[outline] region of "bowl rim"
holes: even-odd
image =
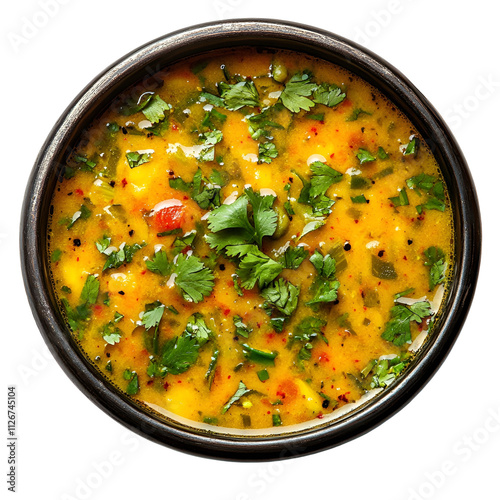
[[[81,91],[59,118],[42,147],[33,167],[26,189],[21,218],[20,243],[22,272],[27,296],[37,325],[54,357],[66,373],[85,395],[110,416],[131,430],[153,441],[195,455],[228,460],[249,461],[280,459],[305,455],[340,445],[369,431],[382,423],[399,411],[414,398],[436,372],[456,340],[468,313],[476,286],[481,254],[481,222],[476,191],[465,159],[449,128],[436,110],[405,76],[382,58],[355,43],[328,31],[299,23],[270,19],[231,19],[200,24],[175,31],[145,44],[129,53],[104,70]],[[216,433],[197,432],[153,417],[96,376],[96,371],[83,359],[54,306],[53,292],[47,280],[48,264],[44,231],[52,193],[45,195],[58,167],[58,160],[103,104],[129,85],[139,74],[152,76],[151,69],[179,59],[190,57],[199,52],[231,47],[236,45],[289,48],[332,61],[361,76],[393,101],[415,125],[438,158],[442,168],[448,168],[448,188],[454,196],[453,205],[458,252],[453,286],[448,296],[446,310],[431,338],[421,349],[418,361],[412,364],[405,374],[367,405],[337,421],[295,434],[285,434],[271,437],[243,438]]]

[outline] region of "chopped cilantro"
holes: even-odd
[[[425,318],[433,314],[429,301],[421,301],[411,304],[413,305],[398,304],[391,308],[391,320],[386,323],[384,332],[382,334],[383,339],[393,343],[397,346],[401,346],[407,343],[411,343],[411,332],[410,325],[412,321],[419,323]]]
[[[215,145],[221,141],[223,137],[222,131],[215,129],[200,135],[200,137],[204,142],[203,147],[198,155],[198,159],[203,162],[214,161],[215,155]]]
[[[139,382],[137,373],[135,371],[131,373],[129,380],[129,382],[126,389],[126,393],[130,395],[135,395],[138,393],[139,389]]]
[[[131,245],[123,243],[120,246],[118,250],[111,250],[115,247],[110,247],[111,239],[105,236],[96,242],[96,246],[99,252],[107,256],[107,259],[102,270],[104,271],[108,269],[117,268],[126,263],[130,263],[133,257],[137,251],[146,246],[146,242],[138,243]]]
[[[210,246],[220,252],[228,246],[255,243],[260,247],[265,236],[272,236],[276,230],[277,222],[277,214],[272,208],[275,198],[271,195],[262,196],[248,187],[243,195],[230,204],[215,208],[208,217],[208,226],[211,232],[205,236]],[[249,221],[248,207],[249,201],[252,208],[253,224]]]
[[[367,203],[368,201],[364,195],[365,194],[361,194],[361,195],[353,197],[350,197],[353,204],[360,204]]]
[[[404,151],[404,156],[412,155],[412,154],[416,156],[418,152],[420,141],[417,137],[413,137],[407,145]]]
[[[136,151],[132,151],[134,152],[130,152],[126,153],[126,158],[130,168],[135,168],[141,165],[150,161],[151,157],[152,156],[148,153],[140,153]]]
[[[91,211],[85,205],[81,205],[80,209],[76,212],[73,214],[72,218],[68,220],[64,219],[64,223],[67,224],[67,229],[71,229],[77,220],[82,219],[80,220],[85,220],[89,218],[91,214]]]
[[[266,288],[261,291],[261,296],[266,300],[266,304],[264,304],[264,308],[270,310],[275,309],[286,316],[291,316],[297,307],[300,289],[296,286],[282,278],[274,281]]]
[[[230,257],[239,256],[241,259],[237,273],[241,281],[241,285],[246,289],[252,289],[257,283],[260,289],[267,286],[272,280],[278,276],[283,269],[283,266],[260,251],[256,245],[235,245],[226,248],[226,254]]]
[[[240,381],[238,387],[237,391],[235,393],[227,402],[222,408],[221,410],[221,414],[225,414],[230,408],[233,404],[237,402],[242,397],[246,395],[251,392],[242,381]]]
[[[243,322],[241,317],[237,315],[236,315],[234,316],[233,317],[233,323],[236,329],[235,334],[241,337],[248,338],[253,329],[249,327],[244,323]]]
[[[217,347],[215,347],[212,353],[210,361],[209,366],[205,375],[205,379],[206,379],[208,383],[209,389],[210,391],[215,375],[215,371],[219,355],[219,351]]]
[[[257,107],[260,105],[258,92],[253,81],[247,80],[233,84],[229,84],[221,81],[218,85],[219,91],[223,100],[225,108],[229,110],[237,110],[245,106],[253,107]]]
[[[170,374],[177,375],[183,373],[188,370],[197,359],[199,354],[199,347],[196,338],[182,334],[184,335],[174,337],[168,341],[167,341],[162,350],[161,360],[162,364]]]
[[[445,254],[439,247],[432,246],[427,249],[423,252],[426,258],[424,265],[430,267],[429,272],[429,286],[432,291],[435,287],[435,286],[443,282],[445,278],[445,273],[447,266],[445,259]]]
[[[405,187],[399,191],[399,195],[395,197],[389,197],[389,199],[395,207],[404,206],[410,205],[409,204],[409,202]]]
[[[259,371],[258,370],[257,375],[258,377],[261,382],[263,382],[269,379],[269,374],[267,370],[265,369],[263,369]]]
[[[51,254],[51,262],[54,263],[58,262],[61,258],[63,252],[59,249],[55,249]]]
[[[359,117],[359,116],[364,114],[367,115],[372,115],[372,113],[364,110],[360,108],[355,108],[349,117],[347,117],[345,121],[349,122],[352,121],[356,121]]]
[[[171,105],[162,100],[160,96],[154,95],[142,109],[142,111],[146,118],[153,124],[158,123],[166,117],[165,112],[170,112],[171,109]]]
[[[284,253],[280,258],[280,262],[284,268],[296,270],[309,255],[309,252],[302,246],[293,247],[289,246]]]
[[[93,275],[88,274],[86,281],[82,289],[80,297],[81,302],[85,304],[95,304],[97,300],[99,291],[99,280]]]
[[[381,147],[379,147],[377,153],[378,158],[381,160],[385,160],[389,158],[389,154]]]
[[[259,143],[258,148],[258,163],[265,163],[270,164],[272,160],[278,156],[278,152],[275,144],[271,142],[265,143]]]
[[[376,160],[376,158],[367,150],[361,147],[358,151],[357,155],[356,155],[360,163],[361,166],[365,163],[372,162]]]
[[[115,326],[113,321],[108,322],[101,330],[101,332],[103,339],[107,344],[114,345],[120,342],[122,334],[121,330]]]
[[[337,85],[333,84],[329,85],[327,83],[323,83],[314,90],[313,97],[314,102],[317,103],[323,104],[329,107],[333,107],[341,103],[345,99],[346,95]]]

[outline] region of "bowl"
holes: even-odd
[[[244,19],[198,25],[160,37],[130,53],[102,72],[73,100],[56,124],[39,153],[27,185],[22,214],[20,243],[23,277],[30,305],[37,324],[52,353],[67,374],[83,393],[110,416],[128,428],[155,442],[196,455],[239,461],[266,460],[301,456],[342,444],[376,427],[400,410],[425,386],[447,356],[464,323],[474,295],[480,261],[481,227],[478,202],[472,178],[462,153],[447,125],[428,101],[400,72],[378,56],[339,36],[313,27],[281,21]],[[367,401],[363,401],[329,421],[283,429],[271,434],[262,430],[222,432],[178,418],[174,419],[161,415],[130,399],[100,375],[74,342],[58,307],[51,282],[47,251],[47,230],[52,194],[66,157],[92,120],[122,91],[134,83],[150,79],[159,69],[179,60],[213,50],[238,46],[252,46],[293,50],[321,58],[343,67],[356,74],[381,91],[408,117],[429,146],[437,160],[449,189],[455,226],[455,265],[449,291],[442,306],[442,312],[428,341],[422,346],[409,368],[391,385]]]

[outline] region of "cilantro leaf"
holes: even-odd
[[[82,289],[80,297],[81,302],[85,304],[94,304],[96,303],[99,291],[99,285],[100,287],[99,280],[93,275],[88,274],[86,281]]]
[[[334,278],[336,271],[336,263],[334,258],[328,253],[325,257],[316,249],[314,253],[310,258],[311,262],[317,271],[319,276],[327,278]]]
[[[102,328],[101,332],[103,339],[107,344],[114,345],[120,342],[121,337],[122,333],[120,329],[113,324],[115,323],[111,321]]]
[[[146,105],[141,109],[146,118],[153,124],[158,123],[166,117],[165,112],[170,112],[172,106],[161,99],[161,97],[156,94],[149,99]]]
[[[215,145],[221,141],[223,137],[222,131],[218,130],[212,130],[200,135],[200,137],[204,142],[202,150],[199,152],[198,157],[199,160],[205,162],[210,161],[214,161],[215,155]]]
[[[352,113],[349,117],[347,117],[345,121],[349,122],[352,121],[356,121],[359,117],[359,116],[364,114],[367,115],[372,115],[372,113],[364,110],[360,108],[355,108]]]
[[[150,161],[151,157],[152,156],[148,153],[142,153],[142,154],[136,151],[132,151],[134,152],[130,152],[126,153],[126,158],[130,168],[132,169]]]
[[[175,254],[182,253],[187,249],[193,248],[193,244],[197,234],[197,230],[193,230],[181,236],[176,237],[173,243],[173,250]]]
[[[215,208],[208,216],[208,227],[211,232],[205,237],[210,246],[220,251],[229,246],[245,244],[256,242],[261,247],[263,237],[273,235],[277,225],[277,213],[271,208],[276,197],[270,195],[262,196],[249,188],[243,194],[232,203]],[[252,208],[253,226],[249,219],[248,207],[249,201]]]
[[[317,103],[323,104],[329,107],[333,107],[341,103],[345,99],[346,95],[337,85],[333,84],[329,85],[327,83],[323,83],[314,90],[313,97],[314,102]]]
[[[113,268],[118,268],[122,265],[131,262],[133,257],[137,251],[146,246],[146,242],[136,243],[131,246],[122,242],[118,250],[112,250],[113,247],[110,247],[111,240],[105,236],[103,239],[96,241],[96,247],[100,252],[108,257],[103,268],[103,271]]]
[[[275,105],[273,106],[269,106],[263,109],[260,113],[248,115],[245,117],[252,139],[257,140],[261,137],[264,137],[268,139],[272,139],[272,135],[267,128],[284,129],[284,127],[272,119],[274,114],[277,110],[282,109],[282,105]]]
[[[260,289],[266,286],[282,272],[283,266],[260,251],[259,251],[257,247],[252,245],[252,250],[247,253],[240,262],[237,273],[241,280],[241,285],[246,289],[252,289],[257,283]],[[243,245],[246,247],[250,245]]]
[[[416,137],[412,137],[410,141],[407,145],[404,151],[404,156],[412,155],[412,154],[416,156],[417,155],[420,144],[420,140]]]
[[[161,251],[156,252],[153,258],[149,260],[145,261],[147,269],[156,274],[159,274],[163,276],[167,276],[171,269],[171,265],[168,259],[167,254],[164,250],[159,250]]]
[[[292,112],[297,113],[301,110],[309,111],[315,104],[309,97],[317,87],[316,83],[311,82],[311,75],[308,73],[295,73],[285,85],[285,87],[280,96],[280,100],[284,106]]]
[[[360,163],[361,166],[365,163],[372,162],[376,160],[376,158],[367,150],[361,147],[358,151],[357,155],[356,155]]]
[[[207,325],[202,314],[196,313],[189,318],[183,335],[187,337],[195,339],[199,347],[203,346],[209,339],[215,337],[212,331]]]
[[[224,102],[224,107],[229,110],[237,110],[245,106],[253,107],[257,107],[260,105],[258,92],[253,81],[247,80],[233,84],[229,84],[221,81],[218,85],[219,91]]]
[[[423,252],[426,258],[424,265],[430,267],[429,272],[429,286],[432,291],[435,287],[435,286],[443,282],[445,278],[445,273],[447,266],[445,259],[445,254],[439,247],[432,246],[427,249]]]
[[[272,160],[278,156],[278,151],[275,144],[271,142],[265,143],[259,143],[258,148],[258,163],[265,163],[270,164]]]
[[[226,114],[221,113],[214,108],[210,109],[212,110],[206,112],[204,117],[201,123],[202,127],[209,128],[213,130],[217,128],[214,124],[213,120],[217,121],[221,124],[225,122],[227,118]]]
[[[196,361],[199,354],[199,345],[196,338],[190,336],[184,335],[174,337],[166,342],[162,350],[161,361],[162,364],[170,374],[176,375],[186,372]]]
[[[304,369],[304,365],[303,361],[309,360],[311,357],[311,351],[313,347],[312,342],[316,340],[319,336],[320,337],[327,342],[322,332],[322,328],[326,325],[326,321],[314,316],[310,316],[301,320],[301,322],[295,326],[292,337],[287,344],[287,348],[291,349],[296,342],[300,342],[302,345],[300,349],[297,353],[297,363],[301,369]]]
[[[165,308],[165,306],[158,301],[146,305],[146,310],[142,316],[141,321],[146,330],[153,328],[157,328],[162,318]]]
[[[322,303],[334,302],[337,298],[337,292],[340,285],[339,281],[335,279],[336,267],[335,259],[328,253],[325,257],[317,249],[310,258],[310,260],[318,273],[317,277],[310,288],[313,293],[313,298],[305,304],[311,306]]]
[[[236,315],[234,316],[233,317],[233,323],[236,329],[235,334],[241,337],[248,338],[253,329],[249,327],[244,323],[243,322],[241,317],[237,315]]]
[[[175,280],[176,285],[181,289],[184,299],[190,302],[198,303],[211,293],[214,285],[214,277],[212,272],[209,268],[205,267],[201,260],[197,257],[193,255],[187,257],[183,254],[179,254],[174,265],[174,271],[176,275]]]
[[[284,268],[296,270],[309,255],[309,252],[305,248],[301,246],[295,247],[288,247],[283,255],[281,256],[280,261]]]
[[[325,164],[319,161],[314,161],[310,167],[313,174],[310,180],[311,184],[309,195],[310,197],[314,198],[318,196],[324,195],[330,186],[341,181],[343,176],[344,175]]]
[[[85,220],[89,218],[91,214],[91,211],[85,205],[81,205],[80,209],[76,212],[73,214],[72,218],[68,221],[65,219],[63,219],[65,224],[67,221],[67,230],[71,229],[77,220],[82,219],[80,220]]]
[[[380,160],[385,160],[389,158],[389,154],[381,147],[378,147],[377,155]]]
[[[411,330],[410,325],[412,321],[419,323],[425,318],[433,314],[429,301],[421,301],[408,306],[404,304],[398,304],[391,308],[391,320],[386,323],[384,332],[382,334],[383,339],[393,343],[397,346],[401,346],[407,343],[411,343]]]
[[[139,389],[139,385],[138,376],[136,372],[135,371],[131,373],[129,380],[129,382],[126,389],[126,393],[130,395],[135,395],[138,393]]]
[[[404,206],[410,205],[409,204],[409,202],[405,187],[399,191],[399,195],[395,197],[390,197],[388,198],[392,203],[395,207]]]
[[[269,307],[273,308],[287,316],[291,316],[297,307],[300,289],[291,283],[281,278],[274,281],[266,288],[261,291],[261,295],[267,302]]]

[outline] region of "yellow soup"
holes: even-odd
[[[91,126],[67,161],[53,198],[49,248],[54,287],[71,331],[90,361],[121,390],[155,410],[213,426],[256,429],[289,425],[325,418],[337,410],[389,385],[404,371],[431,329],[439,309],[453,262],[453,226],[446,186],[433,156],[410,122],[376,90],[359,78],[327,62],[296,53],[243,49],[215,53],[171,66],[124,93]]]

